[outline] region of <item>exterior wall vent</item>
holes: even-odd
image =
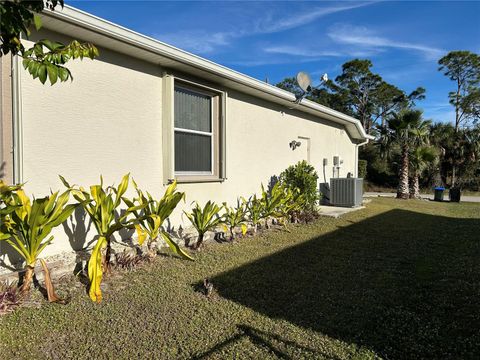
[[[335,206],[346,207],[356,207],[361,206],[363,198],[363,178],[330,178],[330,204]]]

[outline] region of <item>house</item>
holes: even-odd
[[[276,87],[71,7],[42,14],[43,28],[26,42],[47,38],[67,43],[73,38],[94,43],[100,49],[100,57],[95,60],[74,61],[68,65],[74,76],[74,81],[49,86],[32,79],[22,67],[19,59],[3,57],[1,69],[1,125],[3,174],[7,181],[25,184],[26,191],[38,197],[63,187],[57,175],[62,174],[69,182],[85,186],[98,183],[101,173],[107,184],[117,182],[129,171],[140,186],[156,195],[162,194],[167,183],[177,178],[180,190],[187,192],[187,201],[173,214],[172,224],[177,226],[185,222],[181,210],[190,208],[192,200],[202,203],[209,200],[234,204],[238,196],[247,196],[259,191],[261,183],[267,184],[272,176],[301,160],[306,160],[316,168],[323,182],[334,176],[357,175],[358,148],[370,139],[358,120],[313,102],[303,100],[296,105],[294,95]],[[75,238],[76,227],[69,223],[55,232],[56,240],[47,250],[47,255],[84,246],[93,233],[82,239]],[[332,166],[335,155],[344,160],[339,168]],[[67,231],[70,242],[64,241]]]

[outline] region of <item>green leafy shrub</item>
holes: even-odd
[[[306,208],[310,209],[314,209],[319,199],[319,192],[317,187],[318,175],[313,166],[309,164],[304,160],[299,162],[295,165],[290,166],[280,174],[280,181],[283,186],[293,191],[294,194],[302,195],[304,199]]]
[[[367,160],[358,160],[358,177],[361,178],[366,179],[367,173],[367,167],[368,163]]]

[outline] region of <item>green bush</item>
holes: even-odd
[[[307,209],[314,209],[319,199],[319,192],[317,186],[318,175],[313,166],[312,166],[305,161],[301,161],[294,165],[290,166],[280,174],[280,182],[287,188],[296,193],[303,195]]]
[[[361,178],[366,179],[367,173],[367,164],[368,164],[367,160],[358,160],[358,177]]]

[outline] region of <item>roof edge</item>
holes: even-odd
[[[219,64],[157,40],[86,12],[66,5],[62,10],[44,10],[44,15],[70,23],[110,37],[146,50],[203,70],[224,78],[231,81],[293,103],[296,99],[294,94]],[[309,100],[303,99],[296,109],[305,112],[311,113],[311,109],[319,116],[344,125],[348,128],[354,127],[358,134],[350,134],[357,139],[374,139],[374,137],[366,133],[360,121],[345,114]]]

